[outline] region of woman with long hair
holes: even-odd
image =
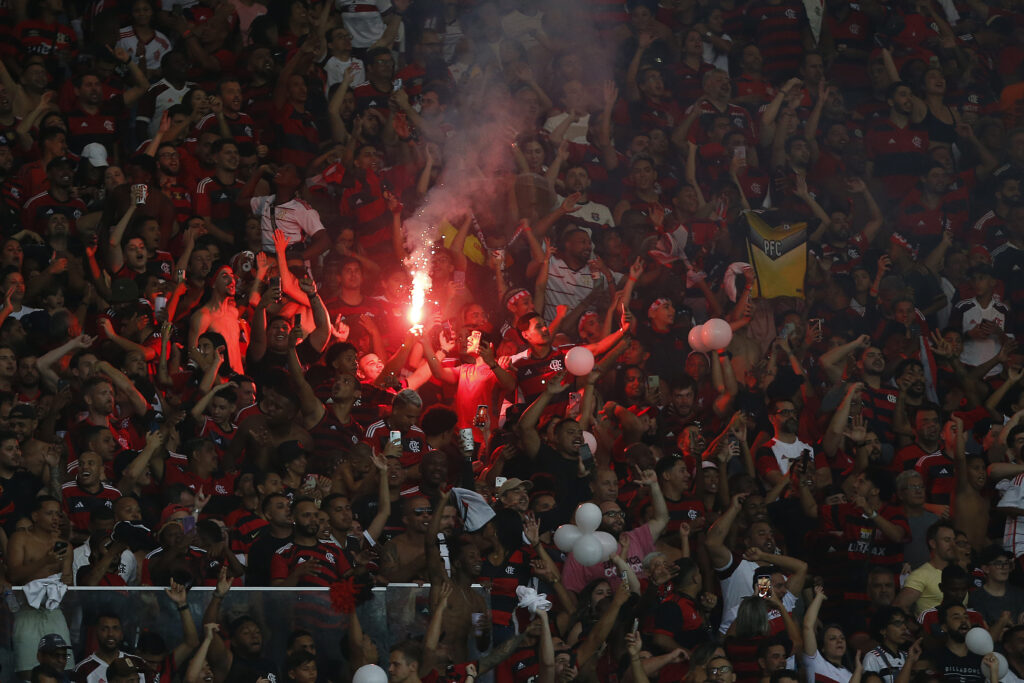
[[[822,641],[820,650],[817,637],[816,624],[821,606],[826,598],[822,586],[815,586],[813,599],[806,611],[803,621],[803,653],[802,658],[809,680],[813,681],[819,674],[823,677],[839,683],[848,683],[854,673],[849,661],[845,634],[838,625],[830,624],[825,626],[822,633]]]

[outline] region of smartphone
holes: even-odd
[[[758,597],[763,599],[769,597],[771,594],[771,578],[767,576],[757,577],[757,593]]]
[[[59,554],[65,551],[69,544],[65,541],[59,540],[54,543],[53,552]]]
[[[655,375],[650,375],[647,379],[647,386],[649,391],[653,392],[657,392],[660,387],[660,380],[659,376]]]
[[[393,81],[393,92],[397,92],[399,90],[403,87],[403,80],[400,78],[398,78]]]
[[[632,630],[634,633],[638,631],[639,626],[639,622],[638,618],[634,618]]]
[[[293,319],[293,327],[297,328],[301,328],[301,314],[296,314]]]
[[[733,151],[733,158],[745,160],[746,158],[746,148],[743,144],[739,146],[734,148]]]
[[[467,341],[467,354],[479,354],[481,335],[481,330],[474,330],[469,333]]]
[[[176,276],[178,281],[182,281],[184,280],[186,271],[180,268],[176,270]]]
[[[499,489],[507,480],[507,478],[502,476],[496,476],[495,479],[494,486],[495,490]]]
[[[181,519],[184,534],[188,535],[195,531],[196,525],[196,520],[194,516],[188,516]]]
[[[824,318],[813,318],[809,321],[813,331],[818,335],[822,334]]]
[[[167,300],[166,296],[160,296],[155,297],[154,302],[154,313],[158,314],[166,308],[167,304]]]
[[[469,428],[464,428],[459,430],[459,438],[462,451],[466,453],[472,453],[475,447],[473,435],[473,430]]]
[[[566,415],[569,417],[575,417],[579,415],[582,398],[582,393],[580,392],[573,391],[568,393],[568,405],[566,411]]]
[[[792,334],[795,329],[795,325],[792,323],[787,323],[779,330],[778,337],[780,339],[787,339]]]
[[[579,453],[580,458],[586,468],[587,466],[588,470],[590,465],[593,461],[593,454],[589,446],[585,443],[580,446]]]
[[[271,289],[280,288],[281,284],[281,278],[278,276],[272,276],[269,280],[269,288]],[[279,292],[275,298],[274,301],[279,303],[281,300],[281,293]]]
[[[389,443],[396,443],[400,445],[402,441],[402,437],[401,432],[396,430],[391,430],[389,436]]]

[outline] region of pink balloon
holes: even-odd
[[[722,319],[714,318],[703,324],[701,336],[703,343],[708,350],[721,350],[727,347],[731,341],[732,337],[732,332],[730,324]]]
[[[702,330],[703,326],[697,325],[691,329],[688,335],[688,343],[692,350],[700,352],[704,352],[708,350],[703,340]]]
[[[568,372],[575,376],[584,376],[590,373],[594,366],[595,360],[592,352],[584,346],[577,346],[569,350],[565,357],[565,365]]]

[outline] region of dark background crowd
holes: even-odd
[[[360,665],[381,664],[392,683],[631,681],[817,682],[1022,681],[1024,674],[1024,358],[1015,340],[1024,305],[1024,15],[1018,0],[628,0],[7,0],[0,4],[0,470],[0,680],[44,682],[350,681]],[[584,567],[552,537],[588,501],[618,544],[608,560]],[[430,585],[407,605],[420,619],[374,632],[371,611],[395,584]],[[719,343],[694,327],[716,317],[727,321],[732,340]],[[594,367],[567,373],[566,353],[583,345]]]

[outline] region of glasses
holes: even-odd
[[[432,507],[418,507],[414,508],[413,512],[417,515],[432,514],[433,512]]]
[[[733,669],[732,665],[724,665],[722,666],[712,667],[707,669],[706,671],[709,676],[716,676],[720,674],[726,674],[732,673]]]
[[[602,513],[603,516],[625,518],[625,512],[620,510],[610,510]]]

